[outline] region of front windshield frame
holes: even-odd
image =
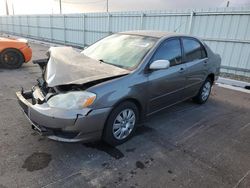
[[[89,46],[80,53],[82,53],[87,56],[93,59],[100,61],[100,63],[105,63],[113,65],[123,69],[130,70],[135,70],[142,62],[145,57],[152,49],[157,43],[159,39],[156,37],[147,36],[141,35],[132,34],[120,33],[115,33],[117,34],[110,35],[101,39]],[[134,66],[122,66],[122,65],[118,63],[114,63],[109,61],[108,60],[101,57],[97,57],[89,54],[90,53],[85,53],[88,52],[91,47],[93,52],[94,48],[94,47],[106,40],[112,40],[112,37],[120,37],[123,36],[134,38],[137,39],[141,39],[140,43],[141,42],[146,42],[145,44],[150,46],[143,51],[144,52],[138,55],[141,55],[133,65]],[[145,46],[139,46],[141,45],[139,42],[138,46],[143,47]],[[136,53],[133,55],[137,55]],[[109,49],[108,47],[107,49]],[[119,50],[118,51],[119,53]]]

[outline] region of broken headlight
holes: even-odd
[[[50,107],[52,107],[70,110],[71,109],[82,109],[91,105],[94,101],[96,97],[96,94],[90,92],[84,91],[73,91],[75,92],[70,92],[63,94],[59,94],[52,97],[47,102]]]

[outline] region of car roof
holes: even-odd
[[[136,31],[131,31],[119,32],[122,34],[136,35],[145,36],[153,37],[158,38],[166,37],[181,36],[188,36],[188,35],[176,33],[177,32],[170,32],[162,31],[146,30],[134,30]]]

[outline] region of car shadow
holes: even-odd
[[[181,103],[175,106],[162,110],[162,111],[150,116],[139,126],[137,128],[132,139],[125,143],[121,145],[123,147],[132,143],[130,142],[139,142],[135,140],[137,139],[144,136],[150,139],[154,137],[155,139],[158,135],[158,131],[159,127],[162,127],[162,125],[157,123],[160,121],[164,121],[166,119],[170,119],[172,115],[173,116],[174,116],[178,113],[184,113],[195,108],[199,108],[200,105],[194,104],[191,99]],[[120,159],[124,157],[124,156],[123,152],[119,149],[117,149],[121,147],[120,146],[116,147],[109,145],[102,141],[97,141],[99,142],[85,143],[81,144],[86,148],[90,148],[104,152],[110,156],[115,159]],[[170,139],[171,141],[171,137],[169,137],[166,133],[165,139]],[[174,125],[168,125],[164,127],[172,129],[170,127]],[[164,136],[164,133],[161,134]],[[129,149],[128,153],[131,150]],[[183,130],[179,130],[180,132]]]

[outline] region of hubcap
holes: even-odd
[[[19,60],[18,61],[18,57],[15,56],[17,55],[13,52],[7,52],[9,53],[5,53],[3,57],[4,63],[8,64],[13,65],[17,64]]]
[[[125,109],[117,115],[116,119],[114,120],[113,127],[113,134],[116,139],[120,140],[124,139],[129,136],[129,135],[132,131],[134,127],[136,119],[134,111],[131,109]]]
[[[203,101],[207,100],[208,97],[210,93],[211,87],[211,83],[210,82],[206,82],[204,86],[203,87],[201,97],[202,95],[202,99]]]

